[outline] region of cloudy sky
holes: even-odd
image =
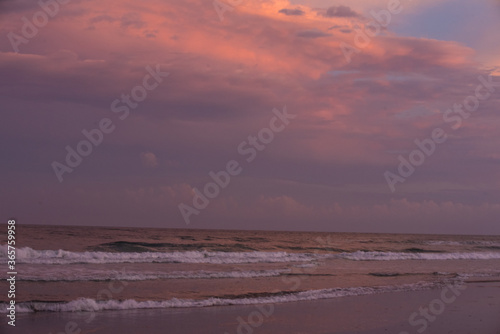
[[[236,0],[138,1],[46,1],[45,10],[36,1],[10,0],[0,2],[0,92],[1,212],[4,219],[15,216],[20,223],[39,224],[337,231],[376,232],[500,234],[500,85],[500,41],[500,2],[493,0],[401,0],[399,7],[386,0],[336,1]],[[229,175],[227,187],[216,186],[209,172]],[[427,143],[427,153],[422,153],[415,141]],[[229,164],[234,175],[225,174]]]

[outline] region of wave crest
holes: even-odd
[[[419,282],[419,283],[394,286],[364,287],[335,288],[294,292],[286,291],[270,293],[266,296],[245,298],[217,298],[213,297],[200,300],[174,298],[169,300],[159,301],[116,300],[98,301],[87,298],[82,298],[68,302],[24,302],[16,304],[16,312],[92,312],[110,310],[147,309],[181,308],[194,307],[202,307],[232,305],[246,305],[280,303],[335,298],[339,297],[354,296],[389,292],[412,291],[422,290],[444,285],[444,283]],[[7,303],[0,303],[0,313],[7,313]]]

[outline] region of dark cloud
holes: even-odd
[[[296,8],[297,9],[289,9],[286,8],[282,9],[278,12],[284,14],[288,16],[300,16],[304,14],[305,12],[300,9]]]
[[[328,34],[316,29],[310,29],[312,30],[307,30],[301,31],[296,33],[296,36],[306,38],[314,38],[330,36],[330,34]]]
[[[328,30],[330,30],[334,29],[338,30],[343,33],[351,33],[352,31],[352,29],[347,25],[335,25],[333,26],[328,28]]]
[[[121,26],[124,27],[130,27],[139,29],[145,26],[145,23],[141,18],[139,14],[132,12],[126,14],[122,16],[121,21]]]
[[[91,23],[106,22],[112,22],[116,21],[116,19],[108,15],[98,15],[100,16],[93,17],[90,21]]]
[[[0,14],[15,13],[27,12],[36,10],[40,8],[37,2],[33,1],[25,0],[4,0],[0,1]]]
[[[321,16],[322,15],[326,17],[339,17],[343,18],[354,17],[358,17],[361,15],[354,11],[350,8],[351,7],[341,5],[339,6],[333,6],[329,7],[326,11],[321,12]]]

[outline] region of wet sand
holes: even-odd
[[[99,334],[118,333],[124,334],[139,333],[153,334],[158,333],[180,334],[193,333],[249,334],[254,333],[268,334],[282,333],[305,334],[318,333],[409,334],[416,333],[439,334],[449,333],[460,334],[500,334],[500,281],[483,281],[479,280],[470,280],[462,290],[447,290],[443,296],[443,288],[429,290],[406,292],[392,292],[379,294],[269,305],[227,306],[203,308],[107,311],[96,313],[94,318],[92,312],[56,313],[47,312],[24,314],[18,314],[16,327],[6,326],[5,319],[0,326],[0,333],[16,333],[20,334],[45,333]],[[421,307],[429,310],[425,316],[418,312]],[[416,312],[412,324],[408,320]]]

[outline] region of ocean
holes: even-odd
[[[500,236],[381,234],[306,232],[248,231],[94,227],[17,225],[16,261],[17,267],[16,312],[25,321],[42,313],[91,312],[93,316],[112,310],[192,309],[231,305],[260,305],[326,299],[400,291],[423,290],[462,282],[471,278],[500,278]],[[7,269],[7,239],[3,234],[0,244],[0,265]],[[7,292],[0,295],[0,313],[7,313]],[[1,291],[7,291],[7,270],[1,270]]]

